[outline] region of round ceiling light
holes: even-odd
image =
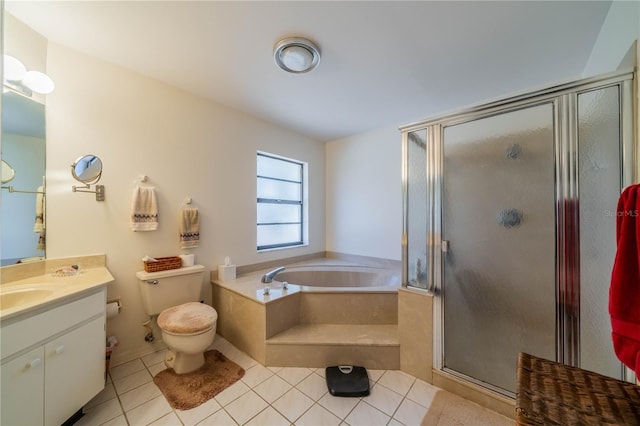
[[[320,58],[320,52],[318,47],[312,42],[304,38],[294,37],[281,40],[274,46],[274,59],[277,65],[285,71],[298,74],[308,72],[312,70],[319,64]]]

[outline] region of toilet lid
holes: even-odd
[[[187,334],[197,333],[211,328],[216,321],[218,316],[216,311],[212,307],[203,303],[192,302],[168,308],[161,312],[157,320],[158,325],[161,329],[172,333]]]

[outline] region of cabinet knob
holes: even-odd
[[[34,368],[38,367],[41,363],[42,362],[40,358],[35,358],[35,359],[28,363],[27,362],[27,367],[30,368]]]
[[[56,354],[62,354],[65,350],[65,346],[63,345],[58,346],[55,350]]]

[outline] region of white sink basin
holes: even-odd
[[[12,309],[19,306],[36,304],[45,301],[53,295],[57,291],[52,285],[47,283],[48,284],[34,284],[15,286],[6,286],[9,288],[3,289],[0,288],[0,310]]]

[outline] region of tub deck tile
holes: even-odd
[[[323,345],[339,345],[352,346],[356,345],[379,346],[398,346],[399,344],[397,324],[300,324],[274,336],[267,340],[267,344],[273,344],[284,345],[288,344]]]

